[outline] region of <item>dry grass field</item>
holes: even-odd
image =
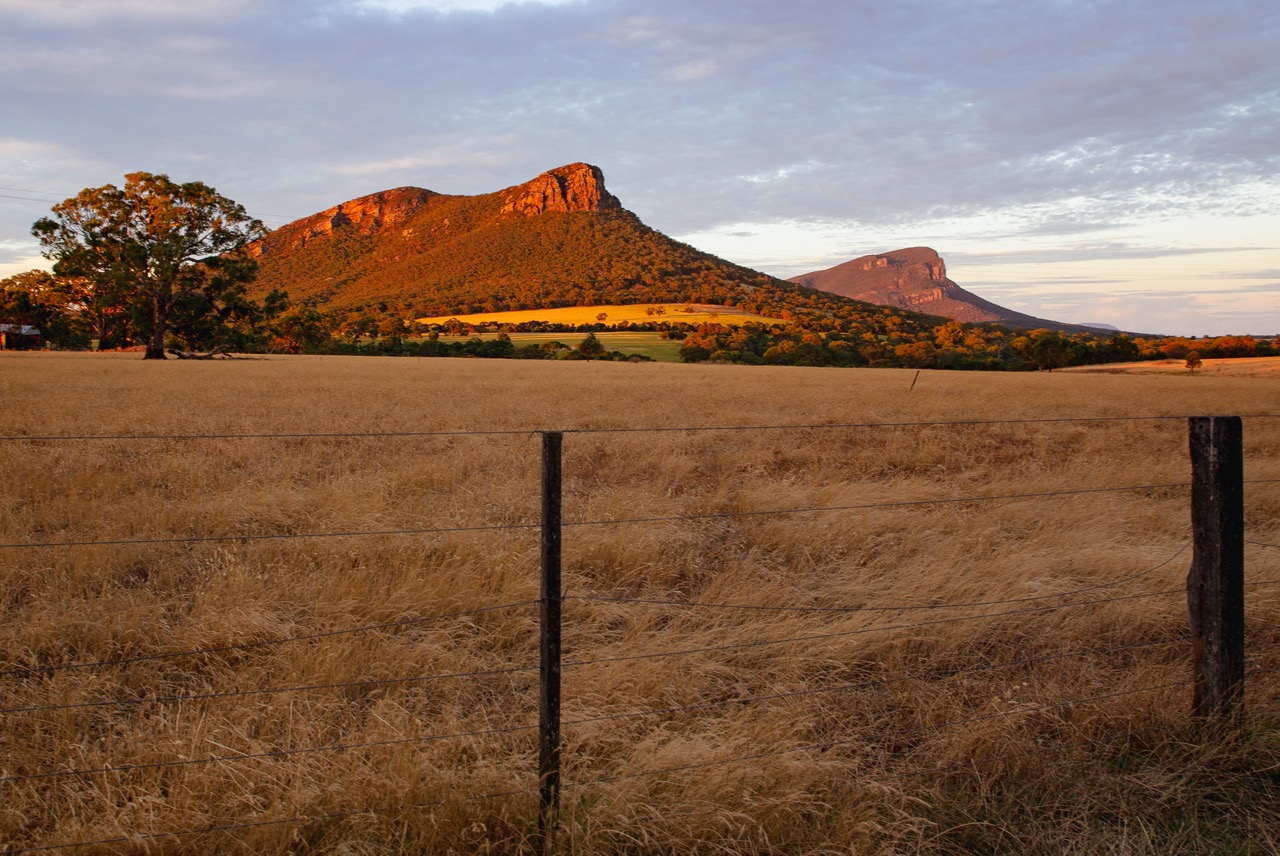
[[[319,357],[144,363],[134,355],[0,353],[0,716],[0,844],[7,852],[337,854],[534,853],[537,783],[538,430],[565,430],[565,575],[564,784],[557,852],[568,854],[1176,854],[1280,853],[1280,418],[1275,376],[1013,374],[646,364]],[[1240,728],[1209,735],[1191,717],[1184,580],[1190,553],[1186,422],[1178,415],[1245,414],[1248,690]],[[597,429],[783,425],[791,429],[605,432]]]
[[[1280,380],[1280,357],[1258,357],[1254,358],[1220,359],[1205,359],[1200,367],[1194,370],[1187,369],[1185,360],[1169,359],[1163,360],[1073,367],[1061,370],[1074,373],[1138,374],[1146,375],[1159,374],[1180,374],[1196,377],[1268,377]]]

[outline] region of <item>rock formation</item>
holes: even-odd
[[[278,232],[288,236],[288,245],[297,250],[317,237],[330,235],[337,229],[348,227],[360,234],[372,235],[405,222],[440,194],[419,187],[399,187],[355,199],[294,222]],[[256,257],[262,255],[263,243],[258,242],[249,246],[250,253]]]
[[[935,250],[925,247],[913,247],[881,254],[863,256],[828,269],[792,277],[790,281],[809,287],[880,305],[892,306],[973,323],[994,322],[1020,327],[1084,331],[1083,327],[1038,318],[1011,310],[966,291],[947,277],[945,263]]]
[[[544,173],[529,182],[503,191],[504,201],[501,209],[503,213],[516,213],[531,217],[549,211],[561,212],[619,210],[622,204],[605,189],[602,171],[598,167],[583,163],[574,163]]]

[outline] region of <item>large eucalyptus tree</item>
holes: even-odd
[[[193,325],[206,322],[228,306],[245,306],[244,288],[256,275],[256,263],[245,251],[245,246],[267,232],[262,223],[248,215],[244,208],[201,182],[175,183],[165,175],[137,172],[126,175],[123,189],[110,184],[85,190],[53,207],[51,216],[37,221],[32,228],[59,277],[81,277],[91,281],[105,299],[117,301],[129,312],[146,343],[144,359],[165,359],[165,337],[178,321]]]

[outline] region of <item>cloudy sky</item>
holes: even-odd
[[[352,198],[403,184],[471,195],[518,184],[561,164],[583,160],[602,167],[609,189],[653,228],[731,260],[784,277],[823,268],[857,256],[921,244],[939,250],[958,284],[1008,307],[1061,320],[1183,335],[1280,332],[1280,2],[1259,0],[527,0],[0,0],[0,277],[43,264],[29,226],[60,199],[140,169],[208,183],[275,226]]]

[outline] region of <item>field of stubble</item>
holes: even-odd
[[[1280,482],[1280,418],[1245,418],[1248,662],[1246,713],[1240,731],[1209,737],[1191,719],[1184,579],[1190,555],[1186,423],[1178,418],[1079,422],[1078,418],[1280,413],[1275,376],[999,374],[713,366],[307,357],[145,364],[134,355],[0,354],[0,844],[12,852],[125,853],[534,853],[537,798],[539,430],[809,425],[792,429],[567,433],[565,441],[564,647],[564,776],[557,853],[1277,853],[1280,840]]]

